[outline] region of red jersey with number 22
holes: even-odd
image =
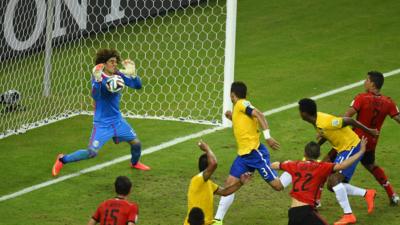
[[[382,95],[377,95],[369,92],[367,93],[363,93],[356,96],[350,106],[354,108],[357,112],[357,120],[367,127],[371,128],[375,128],[380,130],[387,115],[392,117],[399,114],[399,110],[393,100],[389,97]],[[377,138],[370,135],[359,128],[355,128],[354,130],[359,137],[365,136],[368,140],[367,147],[367,151],[370,150],[370,151],[375,149],[377,142]]]
[[[92,218],[98,222],[102,225],[106,225],[110,224],[117,225],[125,225],[129,222],[137,223],[138,215],[138,207],[136,203],[131,203],[126,200],[118,198],[114,198],[103,202],[100,205],[96,211],[93,215]]]
[[[292,176],[293,186],[290,195],[297,200],[310,205],[315,206],[315,201],[317,193],[320,187],[324,184],[328,177],[333,171],[334,163],[313,161],[286,161],[280,164],[281,169],[288,172]]]

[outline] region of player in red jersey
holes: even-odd
[[[89,220],[88,225],[94,225],[98,223],[101,225],[106,225],[110,224],[119,225],[136,225],[138,218],[138,206],[135,202],[130,202],[127,200],[131,190],[132,185],[128,177],[124,176],[118,176],[115,182],[115,190],[117,194],[117,197],[107,200],[100,204],[96,211],[93,215],[91,219]]]
[[[336,164],[329,162],[318,162],[317,160],[320,155],[320,145],[315,142],[311,142],[306,145],[304,153],[305,161],[295,161],[275,162],[271,164],[271,169],[278,169],[286,171],[293,177],[293,185],[290,194],[292,198],[292,203],[288,213],[289,215],[289,225],[326,225],[328,224],[318,213],[315,208],[316,204],[316,198],[320,187],[324,184],[328,177],[328,176],[337,171],[343,170],[349,167],[363,155],[366,150],[367,139],[363,137],[361,141],[361,146],[360,151],[338,164]]]
[[[400,124],[400,116],[399,109],[391,98],[380,94],[380,89],[382,88],[384,81],[384,77],[382,73],[376,71],[368,72],[364,85],[366,93],[357,94],[344,116],[351,117],[357,113],[357,120],[369,128],[375,128],[380,131],[386,116],[389,116]],[[365,136],[368,140],[367,151],[361,161],[362,165],[366,168],[385,189],[392,205],[399,205],[399,197],[395,192],[392,186],[389,182],[384,170],[375,163],[375,151],[378,140],[378,137],[374,137],[360,129],[356,128],[354,130],[358,135],[360,137]]]

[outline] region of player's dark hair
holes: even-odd
[[[124,195],[128,195],[131,189],[132,185],[132,184],[128,177],[124,176],[120,176],[118,177],[117,177],[114,184],[115,186],[115,190],[117,194]]]
[[[121,60],[120,56],[117,50],[113,49],[101,49],[97,51],[95,59],[95,65],[102,63],[106,63],[110,58],[115,57],[115,59],[116,57],[118,64]]]
[[[374,83],[374,84],[377,89],[381,89],[384,83],[384,77],[382,73],[377,71],[371,71],[367,73],[371,82]]]
[[[233,82],[231,86],[231,93],[234,93],[238,98],[243,99],[241,98],[246,98],[247,93],[247,89],[246,85],[243,82],[239,81],[235,81],[237,82]]]
[[[208,161],[207,154],[205,153],[203,154],[199,157],[198,163],[199,171],[203,171],[207,168],[208,164]]]
[[[313,141],[310,141],[305,147],[305,156],[310,159],[318,159],[320,155],[320,145]]]
[[[188,223],[191,225],[204,225],[205,221],[205,217],[202,209],[197,207],[194,207],[190,210],[188,218]]]
[[[307,98],[303,98],[298,102],[299,106],[299,108],[300,112],[304,112],[312,116],[316,116],[317,112],[317,107],[315,101],[311,99]]]

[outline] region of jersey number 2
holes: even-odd
[[[298,172],[296,172],[295,175],[296,175],[296,179],[293,184],[293,191],[295,192],[302,191],[306,191],[309,189],[306,186],[311,180],[313,178],[312,174],[308,173],[305,174],[305,180],[302,184],[300,188],[297,187],[298,185],[299,180],[302,178],[302,174]]]

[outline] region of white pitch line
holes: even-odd
[[[99,170],[106,167],[125,161],[130,159],[131,155],[130,154],[112,160],[107,162],[96,165],[71,174],[62,176],[21,190],[11,194],[5,195],[0,197],[0,202],[8,200],[28,193],[60,182],[66,180],[88,173]],[[227,127],[213,127],[215,128],[208,129],[182,137],[176,138],[170,141],[162,143],[159,145],[150,147],[142,151],[142,155],[150,154],[186,141],[192,139],[200,137],[226,128]],[[362,85],[364,81],[362,80],[330,91],[311,97],[311,98],[316,100],[342,92]],[[270,115],[287,110],[292,108],[297,107],[298,103],[294,102],[274,109],[269,110],[263,113],[265,115]],[[400,68],[395,70],[391,71],[384,74],[385,77],[396,75],[400,73]]]

